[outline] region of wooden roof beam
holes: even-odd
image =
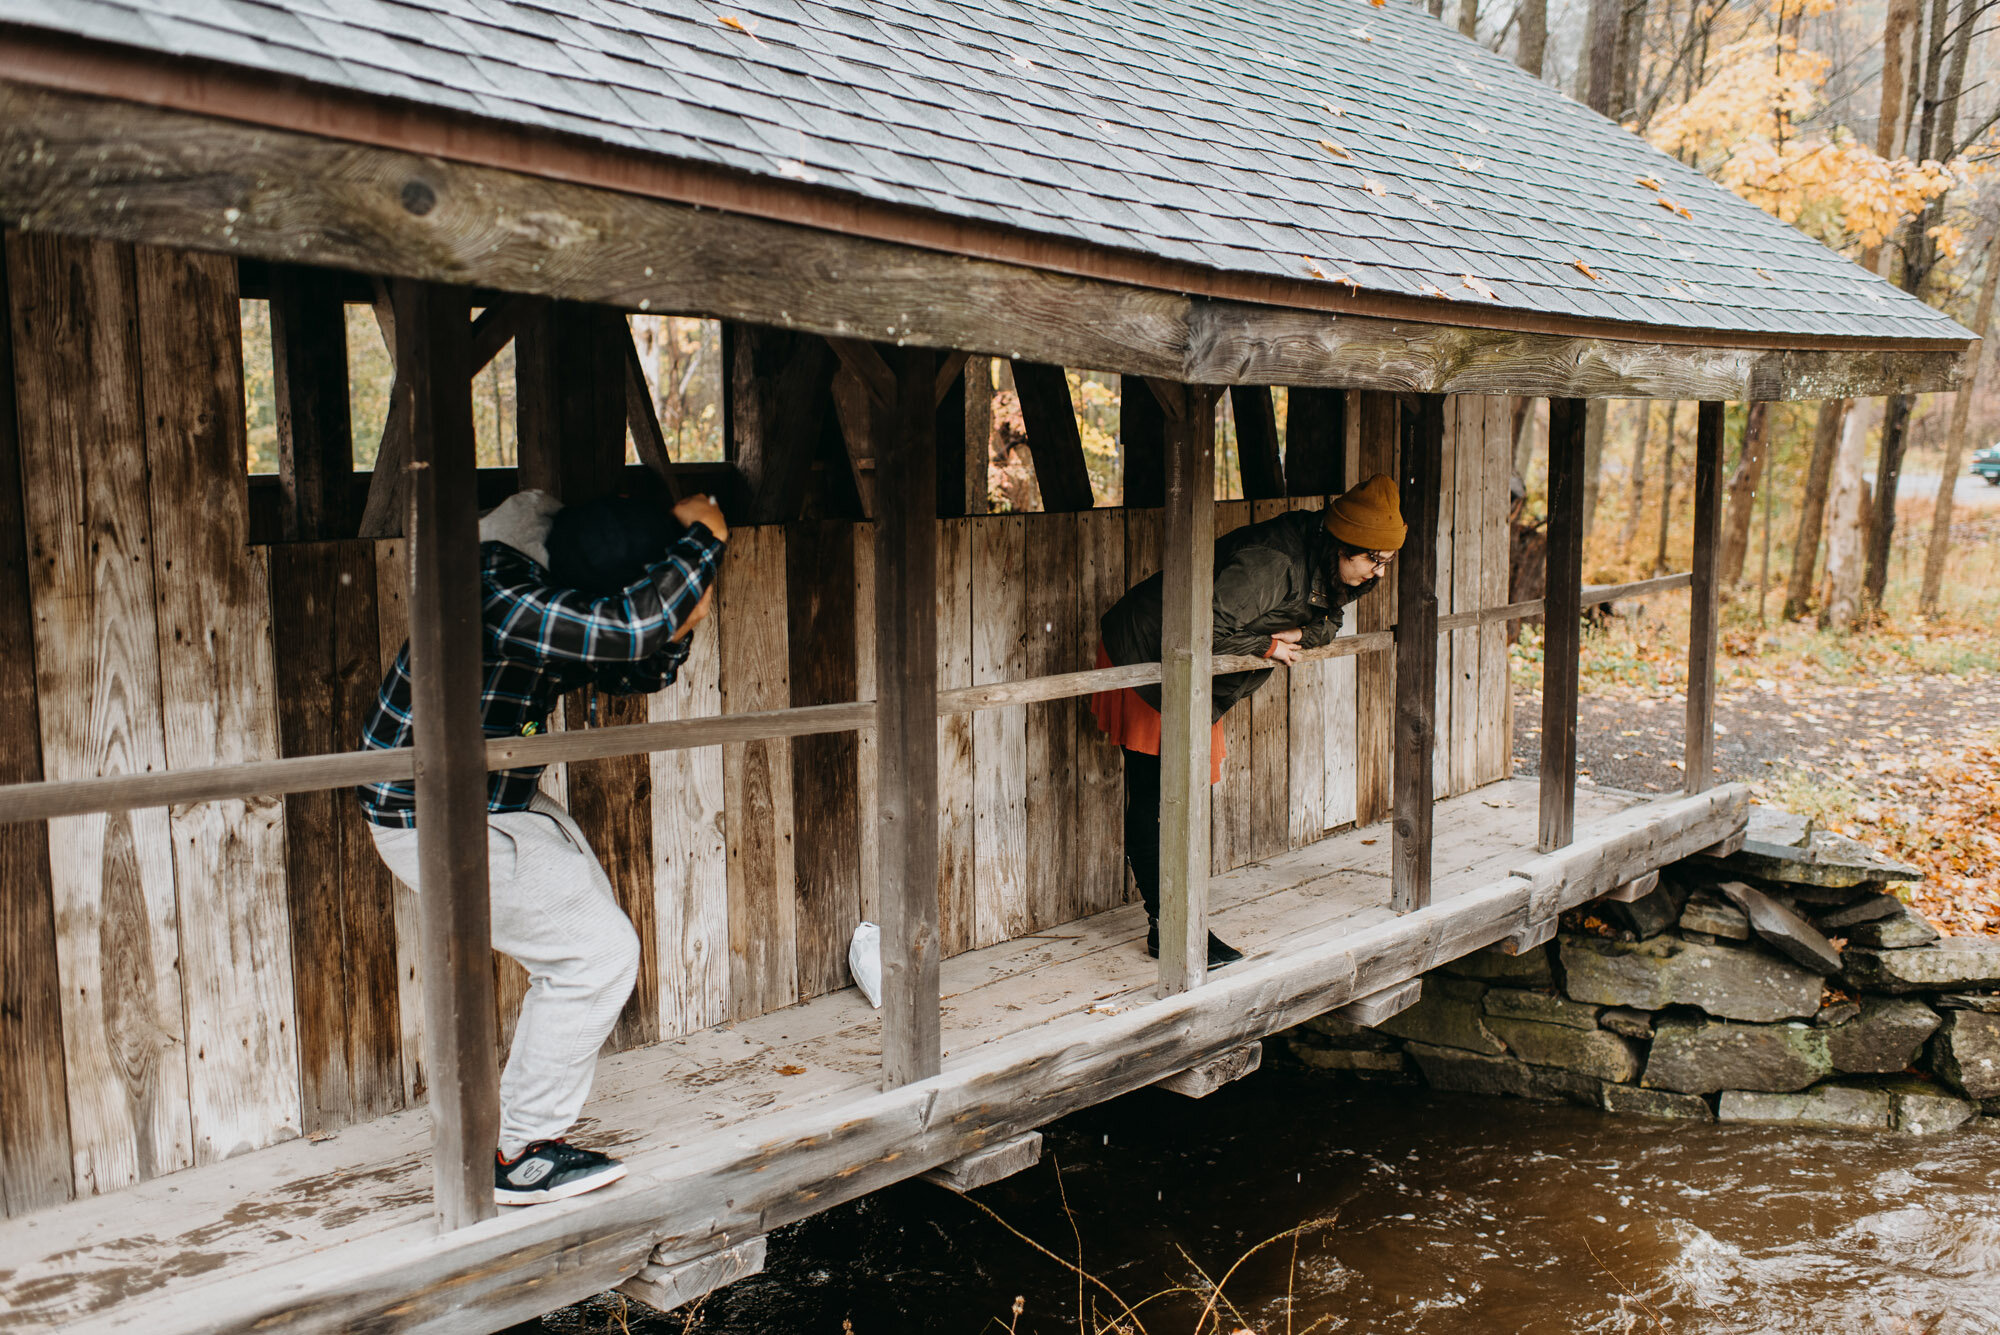
[[[1423,392],[1685,399],[1809,399],[1955,389],[1966,344],[1893,345],[1690,331],[1685,345],[1640,341],[1646,332],[1610,326],[1605,336],[1468,328],[1209,298],[986,261],[409,153],[7,82],[0,83],[0,193],[11,225],[484,287],[659,313],[691,313],[844,337],[952,349],[1206,385],[1281,384]]]

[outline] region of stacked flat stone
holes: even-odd
[[[1429,973],[1415,1005],[1371,1029],[1326,1016],[1292,1032],[1290,1047],[1308,1066],[1355,1075],[1422,1080],[1443,1090],[1573,1102],[1625,1115],[1791,1123],[1922,1135],[1951,1129],[1984,1112],[2000,1116],[2000,940],[1944,938],[1892,893],[1893,884],[1919,874],[1790,814],[1755,806],[1742,851],[1723,858],[1696,858],[1663,870],[1656,888],[1628,904],[1602,900],[1568,916],[1555,942],[1515,956],[1489,947]]]

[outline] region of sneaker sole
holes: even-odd
[[[628,1171],[626,1165],[618,1164],[598,1173],[566,1182],[554,1187],[537,1190],[505,1190],[495,1188],[495,1202],[502,1205],[519,1206],[551,1202],[587,1193],[611,1184],[625,1177]]]

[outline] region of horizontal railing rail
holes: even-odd
[[[415,779],[415,752],[407,748],[345,752],[140,774],[43,781],[0,786],[0,824],[43,820],[138,808],[257,797]],[[871,700],[491,739],[485,745],[489,771],[760,740],[845,732],[875,726],[876,706]],[[1160,664],[1144,663],[939,691],[936,710],[941,717],[1044,702],[1161,682]],[[1690,587],[1690,572],[1625,583],[1584,587],[1582,601],[1587,605]],[[1340,637],[1324,647],[1299,652],[1298,662],[1318,662],[1393,649],[1393,629]],[[1440,633],[1542,613],[1542,599],[1438,617]],[[1222,654],[1211,661],[1215,675],[1274,667],[1268,658]]]

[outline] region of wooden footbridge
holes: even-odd
[[[1295,55],[1250,52],[1202,5],[1017,8],[974,32],[931,4],[756,4],[727,23],[645,2],[557,16],[524,0],[448,9],[108,0],[77,10],[0,0],[0,695],[15,726],[0,781],[0,1330],[492,1330],[613,1286],[667,1308],[756,1269],[771,1229],[920,1173],[962,1190],[1030,1163],[1049,1120],[1152,1083],[1198,1094],[1252,1066],[1259,1039],[1320,1012],[1385,1017],[1425,969],[1479,947],[1547,940],[1558,914],[1742,830],[1745,792],[1709,782],[1724,402],[1948,389],[1971,336],[1422,17],[1349,0],[1291,0]],[[572,697],[549,736],[484,739],[477,724],[476,512],[522,485],[587,499],[642,476],[722,494],[734,527],[716,610],[679,682],[652,698]],[[483,794],[488,769],[536,763],[588,833],[642,939],[642,970],[578,1135],[632,1165],[627,1181],[560,1204],[495,1213],[496,1068],[525,980],[488,950]],[[1376,471],[1399,478],[1411,542],[1341,637],[1231,712],[1223,783],[1207,785],[1211,675],[1258,665],[1211,653],[1208,610],[1215,534],[1321,499]],[[1687,791],[1646,798],[1576,785],[1574,737],[1580,607],[1692,586]],[[1582,581],[1588,399],[1700,399],[1693,571],[1609,590]],[[1081,706],[1093,690],[1163,684],[1162,954],[1151,963],[1119,855],[1119,763]],[[630,337],[635,312],[723,321],[725,461],[672,459]],[[1548,598],[1509,603],[1507,485],[1532,398],[1550,400]],[[426,830],[423,896],[389,880],[345,788],[414,775]],[[1547,613],[1540,777],[1512,777],[1506,621]],[[1094,670],[1097,617],[1131,583],[1159,569],[1168,594],[1163,664]],[[270,303],[280,469],[247,477],[242,308]],[[393,352],[395,388],[374,468],[355,467],[348,315],[364,316]],[[1042,510],[986,514],[991,398],[1004,380],[1022,411]],[[470,380],[511,343],[520,440],[512,467],[476,469]],[[413,750],[352,751],[382,667],[409,637],[417,687]],[[1089,472],[1064,367],[1120,377],[1116,487]],[[882,924],[887,995],[877,1013],[847,984],[845,942],[863,918]],[[1400,52],[1393,88],[1343,46],[1357,23]],[[1508,127],[1473,168],[1460,124],[1475,112]],[[1237,460],[1217,496],[1217,410],[1227,393]],[[1201,945],[1213,925],[1249,956],[1211,977]],[[1382,113],[1332,132],[1306,123],[1349,98]],[[1660,177],[1692,220],[1621,184]]]

